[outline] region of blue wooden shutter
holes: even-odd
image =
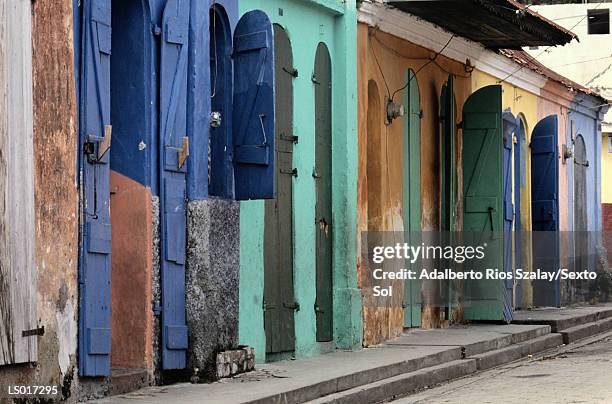
[[[187,333],[185,305],[186,175],[185,151],[189,149],[186,134],[187,70],[188,47],[189,0],[167,0],[163,16],[160,69],[160,160],[162,166],[160,171],[161,258],[162,320],[162,365],[164,369],[182,369],[186,366]]]
[[[81,230],[82,246],[79,272],[80,284],[79,339],[79,368],[82,376],[109,376],[111,339],[110,334],[110,282],[111,246],[109,172],[109,152],[101,153],[105,138],[111,134],[110,117],[110,65],[111,43],[111,0],[87,0],[83,2],[80,86],[79,102],[80,102],[79,148],[80,167],[82,171],[82,226]]]
[[[513,138],[516,127],[516,119],[510,111],[503,112],[503,124],[502,128],[503,132],[503,176],[504,180],[503,187],[504,192],[503,196],[504,200],[503,214],[504,226],[504,271],[510,273],[514,272],[512,255],[513,247],[512,239],[513,235],[514,208],[512,196],[513,195],[512,157]],[[507,279],[503,281],[504,283],[503,294],[505,317],[512,318],[513,306],[513,297],[514,279]]]
[[[237,24],[234,34],[234,95],[233,128],[235,195],[237,200],[274,198],[276,193],[274,176],[275,170],[274,136],[275,132],[275,99],[273,30],[269,19],[263,11],[255,10],[245,14]]]
[[[534,268],[550,271],[559,269],[559,203],[558,199],[559,187],[558,138],[558,124],[557,115],[550,115],[539,122],[534,128],[531,139],[531,175],[532,197],[532,221],[534,261]],[[535,280],[533,284],[533,303],[538,306],[560,306],[560,290],[559,281],[554,282]]]

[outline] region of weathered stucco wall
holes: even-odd
[[[38,337],[38,360],[36,364],[0,367],[0,378],[2,384],[39,385],[57,385],[63,398],[75,397],[75,390],[77,335],[77,303],[78,299],[77,276],[77,241],[76,106],[73,61],[72,11],[70,0],[39,0],[32,4],[33,54],[34,144],[35,184],[36,257],[38,314],[40,325],[45,327],[44,335]]]
[[[386,126],[381,118],[378,124],[382,133],[380,151],[381,195],[368,195],[368,165],[373,163],[368,154],[368,84],[372,79],[378,88],[379,108],[384,108],[384,96],[404,86],[408,69],[418,72],[416,79],[420,90],[420,102],[423,113],[421,121],[421,196],[422,210],[421,223],[423,231],[438,230],[440,225],[440,166],[439,115],[441,90],[451,72],[455,77],[456,117],[460,119],[463,103],[471,91],[470,75],[462,64],[439,55],[433,64],[428,62],[435,52],[382,32],[363,24],[358,24],[358,87],[358,133],[359,147],[358,208],[358,271],[360,278],[360,287],[364,286],[365,269],[362,261],[361,232],[368,230],[368,204],[378,202],[382,207],[382,218],[380,230],[403,231],[402,198],[402,189],[409,179],[402,178],[402,148],[404,124],[403,118],[398,118],[390,125]],[[394,298],[387,307],[375,307],[367,304],[368,296],[364,296],[364,345],[370,345],[400,334],[403,328],[402,285],[400,282],[394,289]],[[443,326],[443,311],[431,303],[439,285],[435,283],[424,282],[422,286],[423,301],[422,328]],[[458,131],[455,135],[456,168],[461,166],[459,151],[461,147]],[[398,102],[404,93],[400,91],[394,100]],[[460,169],[457,174],[460,182]],[[385,117],[381,109],[380,116]]]

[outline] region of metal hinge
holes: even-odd
[[[292,304],[283,303],[283,307],[289,309],[291,309],[295,311],[299,311],[300,310],[300,306],[298,302],[295,302]]]
[[[41,327],[29,330],[26,330],[22,331],[22,337],[39,336],[45,335],[44,334],[44,330],[45,332],[44,326],[41,326]]]
[[[286,133],[281,133],[279,137],[281,138],[279,139],[286,141],[290,141],[297,145],[298,142],[298,136],[290,135],[284,134]]]
[[[281,69],[293,77],[296,78],[298,77],[298,73],[299,74],[297,69],[292,67],[288,69],[284,67]]]
[[[294,177],[298,177],[298,170],[297,168],[293,168],[291,171],[283,170],[281,168],[280,173],[285,174],[289,174],[293,176]]]

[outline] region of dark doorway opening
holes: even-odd
[[[227,151],[231,144],[232,122],[232,64],[231,60],[232,48],[232,42],[231,29],[226,11],[221,5],[215,4],[210,10],[209,30],[210,38],[210,80],[211,92],[210,96],[211,108],[211,124],[209,137],[208,158],[208,179],[209,195],[228,198],[232,197],[233,191],[231,164]]]
[[[112,0],[112,44],[110,89],[111,99],[111,120],[113,127],[111,154],[110,196],[112,233],[111,330],[112,345],[111,354],[111,378],[135,377],[146,382],[147,369],[152,369],[151,356],[153,320],[152,313],[152,199],[150,185],[151,172],[146,167],[150,167],[151,111],[153,107],[150,88],[150,30],[148,13],[140,0]]]

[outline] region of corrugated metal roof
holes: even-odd
[[[575,34],[547,19],[525,6],[514,0],[389,0],[387,4],[431,22],[453,33],[480,43],[487,47],[495,49],[505,48],[512,49],[519,49],[524,46],[540,46],[563,45],[578,37]]]

